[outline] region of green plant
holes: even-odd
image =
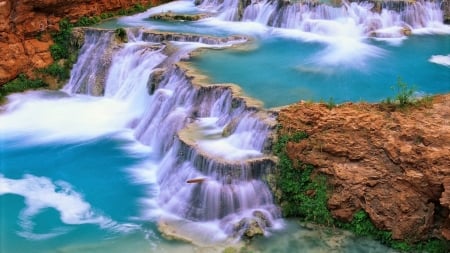
[[[146,10],[146,8],[142,5],[138,3],[139,4],[135,4],[132,8],[134,12],[142,12]]]
[[[335,103],[333,98],[331,96],[326,104],[327,108],[331,110],[332,108],[336,107],[336,103]]]
[[[382,100],[380,104],[383,109],[395,110],[396,109],[403,109],[414,106],[416,107],[421,106],[428,107],[432,105],[433,100],[433,96],[426,95],[422,97],[418,97],[414,96],[415,90],[413,87],[411,87],[400,78],[398,78],[396,86],[391,87],[396,93],[394,99],[387,97],[386,99]]]
[[[26,75],[22,74],[20,74],[17,78],[1,86],[0,87],[0,99],[4,99],[2,98],[9,94],[18,92],[22,92],[29,89],[36,89],[46,87],[48,86],[45,82],[40,79],[29,79]]]
[[[68,49],[59,44],[54,44],[50,46],[50,51],[52,56],[54,60],[58,60],[63,59],[68,57],[69,53]]]
[[[413,95],[415,90],[411,87],[409,87],[407,83],[403,82],[401,78],[398,78],[397,82],[397,86],[395,88],[396,92],[396,99],[398,102],[400,107],[404,107],[413,103]]]
[[[416,251],[422,252],[435,253],[444,253],[449,252],[450,246],[450,241],[441,240],[435,239],[430,239],[429,241],[423,242],[415,246]]]
[[[55,61],[69,57],[70,53],[69,50],[71,34],[73,26],[67,19],[62,19],[59,23],[59,28],[60,28],[59,32],[55,33],[52,34],[52,37],[55,43],[50,47],[50,51],[52,56]]]
[[[281,135],[273,147],[273,151],[279,158],[277,178],[277,187],[282,193],[280,201],[284,215],[301,217],[307,221],[311,221],[322,224],[333,224],[333,219],[327,207],[327,189],[326,178],[321,175],[313,175],[314,167],[310,165],[302,163],[301,161],[292,162],[286,152],[286,146],[288,142],[299,142],[309,137],[306,132],[297,132],[291,135]]]
[[[55,77],[60,81],[68,79],[70,76],[70,71],[71,65],[65,64],[65,66],[61,66],[61,65],[55,62],[49,66],[48,67],[43,69],[42,72],[50,75]]]
[[[116,38],[123,42],[127,42],[127,33],[125,29],[121,27],[122,28],[118,28],[115,30],[115,34]]]
[[[125,9],[121,9],[116,13],[119,15],[127,15],[128,13],[129,12]]]

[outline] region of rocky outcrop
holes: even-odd
[[[162,13],[156,14],[155,14],[149,17],[149,19],[153,20],[166,21],[170,22],[181,21],[197,21],[204,18],[206,18],[210,15],[204,14],[182,14],[174,13],[170,11]]]
[[[83,16],[89,16],[98,15],[104,12],[114,11],[131,7],[138,3],[143,4],[157,4],[165,1],[163,0],[100,0],[96,1],[88,0],[0,0],[0,39],[0,55],[2,56],[0,62],[0,85],[14,78],[20,73],[32,74],[33,69],[45,67],[52,63],[53,60],[49,51],[49,47],[53,44],[50,33],[59,30],[58,23],[63,18],[67,18],[72,22]]]
[[[288,143],[287,151],[290,158],[314,165],[322,173],[327,175],[332,191],[329,196],[328,207],[334,217],[340,220],[347,221],[351,220],[355,212],[361,209],[366,211],[377,228],[392,231],[393,239],[419,240],[434,236],[450,240],[450,95],[442,95],[434,98],[432,105],[392,111],[375,104],[344,104],[330,110],[324,104],[299,103],[280,110],[279,118],[284,130],[289,132],[306,131],[310,138],[299,143]]]

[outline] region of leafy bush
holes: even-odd
[[[127,42],[127,33],[125,29],[123,28],[117,28],[115,31],[116,38],[123,42]]]
[[[406,83],[400,78],[398,78],[396,86],[391,87],[396,93],[394,98],[388,97],[386,99],[382,100],[380,104],[383,109],[395,110],[398,109],[405,109],[411,107],[418,107],[420,106],[427,107],[432,105],[433,97],[428,95],[421,97],[415,96],[415,89]]]
[[[54,60],[58,60],[67,58],[69,54],[69,52],[68,48],[64,48],[62,45],[58,44],[54,44],[50,46],[50,51],[52,56]]]
[[[142,12],[146,10],[146,8],[142,5],[138,3],[139,4],[134,5],[132,8],[133,11],[136,12]]]
[[[397,93],[396,95],[396,99],[398,102],[400,107],[404,107],[413,103],[413,95],[415,90],[413,88],[409,87],[407,83],[403,82],[401,78],[398,78],[397,83],[396,89]]]
[[[69,50],[69,46],[73,25],[66,19],[62,19],[59,24],[60,30],[59,32],[55,33],[52,34],[52,37],[55,43],[50,47],[50,51],[52,56],[55,61],[68,58],[70,54]]]
[[[68,66],[62,66],[55,62],[43,70],[43,72],[50,75],[55,77],[60,81],[68,79],[70,76],[70,67]]]

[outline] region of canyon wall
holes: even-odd
[[[382,105],[361,103],[355,104],[349,103],[330,109],[323,104],[299,103],[280,110],[279,119],[286,133],[305,131],[310,137],[298,143],[292,142],[287,144],[287,152],[290,159],[314,165],[319,173],[327,175],[331,190],[328,202],[328,207],[334,217],[343,221],[350,221],[356,211],[363,209],[367,212],[375,226],[380,229],[391,231],[394,239],[421,240],[431,237],[450,239],[450,95],[436,96],[431,105],[407,108],[403,110],[385,109]]]
[[[92,16],[107,12],[117,11],[121,9],[126,9],[138,4],[146,5],[150,4],[155,5],[165,1],[157,0],[52,0],[0,0],[0,53],[1,57],[0,62],[0,85],[14,78],[21,73],[31,74],[34,69],[48,66],[53,61],[49,49],[53,42],[49,33],[59,30],[58,23],[62,18],[66,18],[73,22],[83,16]]]

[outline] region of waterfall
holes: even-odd
[[[241,3],[242,5],[241,0],[205,0],[201,3],[200,8],[219,13],[219,17],[224,20],[237,21],[240,19],[240,14],[239,12],[242,8]]]
[[[233,21],[237,20],[257,22],[271,27],[293,29],[298,31],[332,35],[336,35],[336,27],[340,31],[345,31],[349,23],[356,28],[349,27],[353,30],[358,30],[357,35],[362,36],[387,37],[401,37],[412,32],[420,33],[423,28],[439,33],[450,33],[449,28],[443,25],[443,12],[439,1],[415,1],[411,2],[401,1],[354,1],[348,2],[343,0],[341,5],[332,5],[311,1],[260,0],[244,1],[215,1],[205,0],[200,4],[200,8],[220,12],[218,19]],[[232,16],[229,11],[233,12]]]
[[[94,79],[81,80],[77,75],[97,74],[99,70],[88,67],[99,65],[105,57],[101,55],[102,50],[108,52],[110,60],[106,71],[102,90],[105,99],[122,100],[127,107],[129,121],[128,125],[138,141],[150,147],[152,151],[151,160],[157,169],[157,182],[159,195],[157,199],[158,215],[161,230],[166,233],[180,228],[180,223],[189,225],[188,231],[178,231],[176,236],[183,237],[201,235],[201,241],[212,242],[229,238],[239,238],[252,226],[263,230],[269,227],[275,227],[279,224],[280,212],[273,202],[271,191],[264,179],[268,174],[273,172],[274,162],[268,151],[270,142],[269,137],[274,126],[274,117],[254,106],[246,99],[239,96],[235,88],[228,86],[206,86],[202,84],[195,84],[182,68],[174,64],[179,58],[205,42],[217,46],[239,38],[235,37],[215,39],[211,37],[194,36],[177,37],[177,41],[197,41],[193,44],[175,44],[177,49],[167,50],[167,43],[159,43],[161,39],[158,35],[139,30],[128,30],[129,42],[124,44],[117,44],[109,31],[92,32],[88,30],[83,48],[72,73],[73,77],[64,89],[68,92],[92,94],[88,87],[100,83]],[[211,238],[210,233],[219,235]]]
[[[71,72],[71,76],[69,82],[65,85],[64,90],[69,93],[79,93],[99,96],[103,94],[103,85],[105,81],[106,73],[111,63],[112,43],[114,43],[112,39],[114,35],[114,31],[100,32],[96,30],[87,30],[85,36],[85,41],[83,46],[80,50],[78,59]]]

